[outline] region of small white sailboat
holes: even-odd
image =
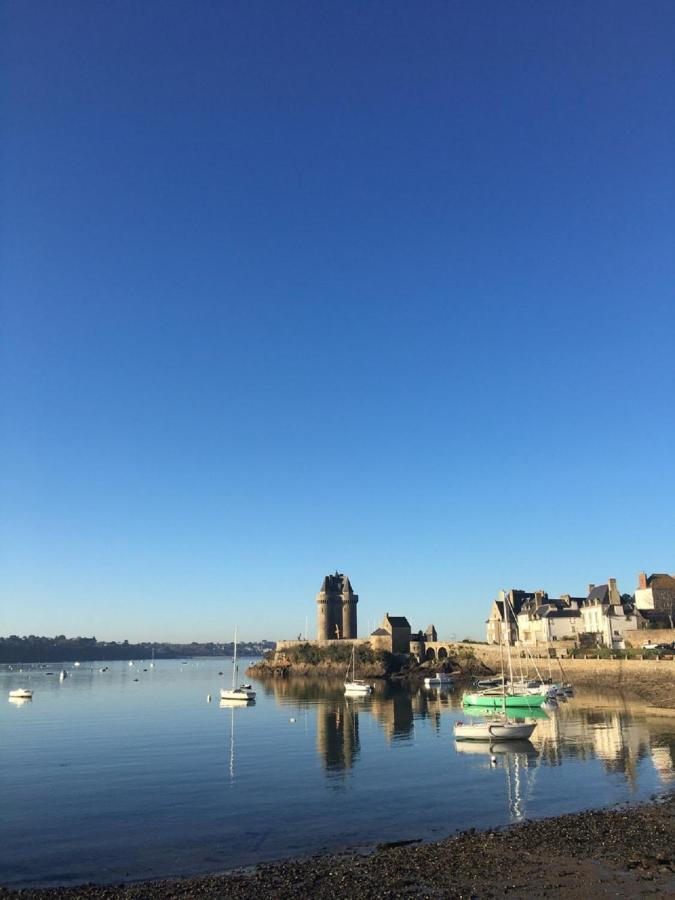
[[[32,699],[33,695],[33,691],[29,689],[25,688],[17,688],[9,691],[9,699],[21,699],[23,700]]]
[[[228,701],[244,702],[245,703],[255,700],[256,693],[250,684],[243,684],[238,687],[236,685],[236,679],[238,670],[237,661],[237,632],[235,627],[234,642],[234,648],[232,668],[232,689],[220,689],[220,696],[221,700]]]
[[[355,678],[355,646],[353,643],[352,648],[352,657],[347,669],[344,685],[345,690],[345,694],[356,695],[366,695],[372,693],[372,686],[368,683],[362,680]]]
[[[59,676],[59,680],[62,681],[69,676],[65,669],[61,669]]]
[[[455,723],[455,740],[463,740],[495,741],[516,740],[528,740],[536,727],[536,723],[519,720],[508,720],[505,716],[498,715],[494,716],[486,716],[482,722],[467,722],[459,721]]]

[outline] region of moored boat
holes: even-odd
[[[9,691],[9,699],[32,699],[33,695],[33,691],[29,689],[25,688],[17,688]]]
[[[453,677],[449,674],[441,672],[424,678],[424,683],[425,687],[432,687],[451,686],[455,683]]]
[[[504,693],[493,689],[479,692],[465,692],[462,698],[463,704],[468,705],[495,708],[511,708],[515,707],[532,708],[541,706],[547,699],[545,694],[509,693],[508,690]]]
[[[355,678],[355,646],[353,643],[351,660],[348,666],[345,678],[344,687],[345,694],[356,695],[366,695],[372,693],[372,686],[363,680]]]
[[[522,741],[529,739],[536,726],[536,722],[529,722],[525,720],[509,720],[504,714],[494,716],[488,716],[482,721],[472,721],[468,722],[458,721],[454,725],[455,740],[503,741],[510,740]]]
[[[231,689],[220,689],[220,696],[221,700],[247,703],[256,699],[256,693],[250,684],[243,684],[237,687],[236,680],[238,670],[237,661],[237,632],[235,627],[234,642],[234,647],[232,669],[232,685]]]

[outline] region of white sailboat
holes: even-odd
[[[232,689],[220,689],[220,700],[244,702],[244,703],[255,700],[256,693],[252,688],[250,684],[243,684],[237,687],[236,680],[238,670],[237,663],[237,631],[235,627],[234,642],[234,648],[232,670]]]
[[[355,678],[355,646],[353,643],[352,648],[352,657],[347,669],[344,685],[345,690],[345,694],[358,695],[366,695],[372,693],[372,686],[368,683],[362,680]]]

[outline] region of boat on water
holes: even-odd
[[[551,698],[546,694],[536,692],[532,693],[509,686],[505,686],[503,690],[494,688],[481,691],[465,692],[462,698],[462,704],[467,705],[496,708],[532,708],[539,707]]]
[[[508,719],[505,714],[497,714],[493,716],[487,716],[481,721],[455,722],[454,730],[455,740],[461,741],[466,740],[472,740],[500,742],[510,740],[522,741],[529,740],[536,726],[536,722],[529,722],[524,719]]]
[[[451,686],[454,684],[454,680],[452,676],[446,673],[441,672],[424,678],[424,683],[425,687],[434,687]]]
[[[550,717],[548,712],[557,709],[557,704],[546,702],[540,706],[520,707],[515,707],[509,712],[513,718],[526,717],[528,721],[539,719],[548,720]],[[492,714],[492,711],[483,706],[464,705],[461,712],[464,717],[479,718]]]
[[[22,700],[32,699],[33,695],[33,691],[29,689],[25,688],[17,688],[9,691],[9,698],[12,699],[24,699]]]
[[[236,680],[238,672],[237,657],[237,631],[235,627],[234,640],[234,648],[232,668],[232,685],[231,689],[220,689],[220,696],[221,700],[247,703],[255,700],[256,693],[250,684],[243,684],[236,687]]]
[[[59,676],[59,680],[62,681],[69,676],[65,669],[61,669]]]
[[[540,707],[548,698],[548,693],[533,692],[524,684],[519,687],[514,684],[512,661],[509,642],[504,640],[502,633],[500,641],[501,685],[472,692],[465,692],[463,699],[464,705],[497,709],[502,712],[492,715],[486,715],[482,721],[455,723],[455,739],[460,740],[528,740],[536,726],[536,721],[527,721],[519,717],[514,720],[507,717],[507,710]],[[506,644],[509,678],[507,684],[504,674],[504,642]],[[510,634],[507,600],[504,601],[506,634]]]
[[[356,679],[355,664],[355,645],[352,645],[352,653],[351,660],[348,666],[344,684],[345,694],[356,695],[366,695],[372,693],[372,686],[364,680]]]

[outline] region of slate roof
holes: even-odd
[[[591,590],[586,599],[591,600],[598,600],[605,605],[608,601],[609,589],[607,584],[603,584],[601,585],[597,585]]]
[[[387,613],[386,618],[392,627],[405,628],[410,628],[409,622],[406,617],[396,616],[391,616]]]
[[[382,636],[389,635],[389,633],[386,629],[382,628],[378,628],[370,634],[372,635],[370,636]]]

